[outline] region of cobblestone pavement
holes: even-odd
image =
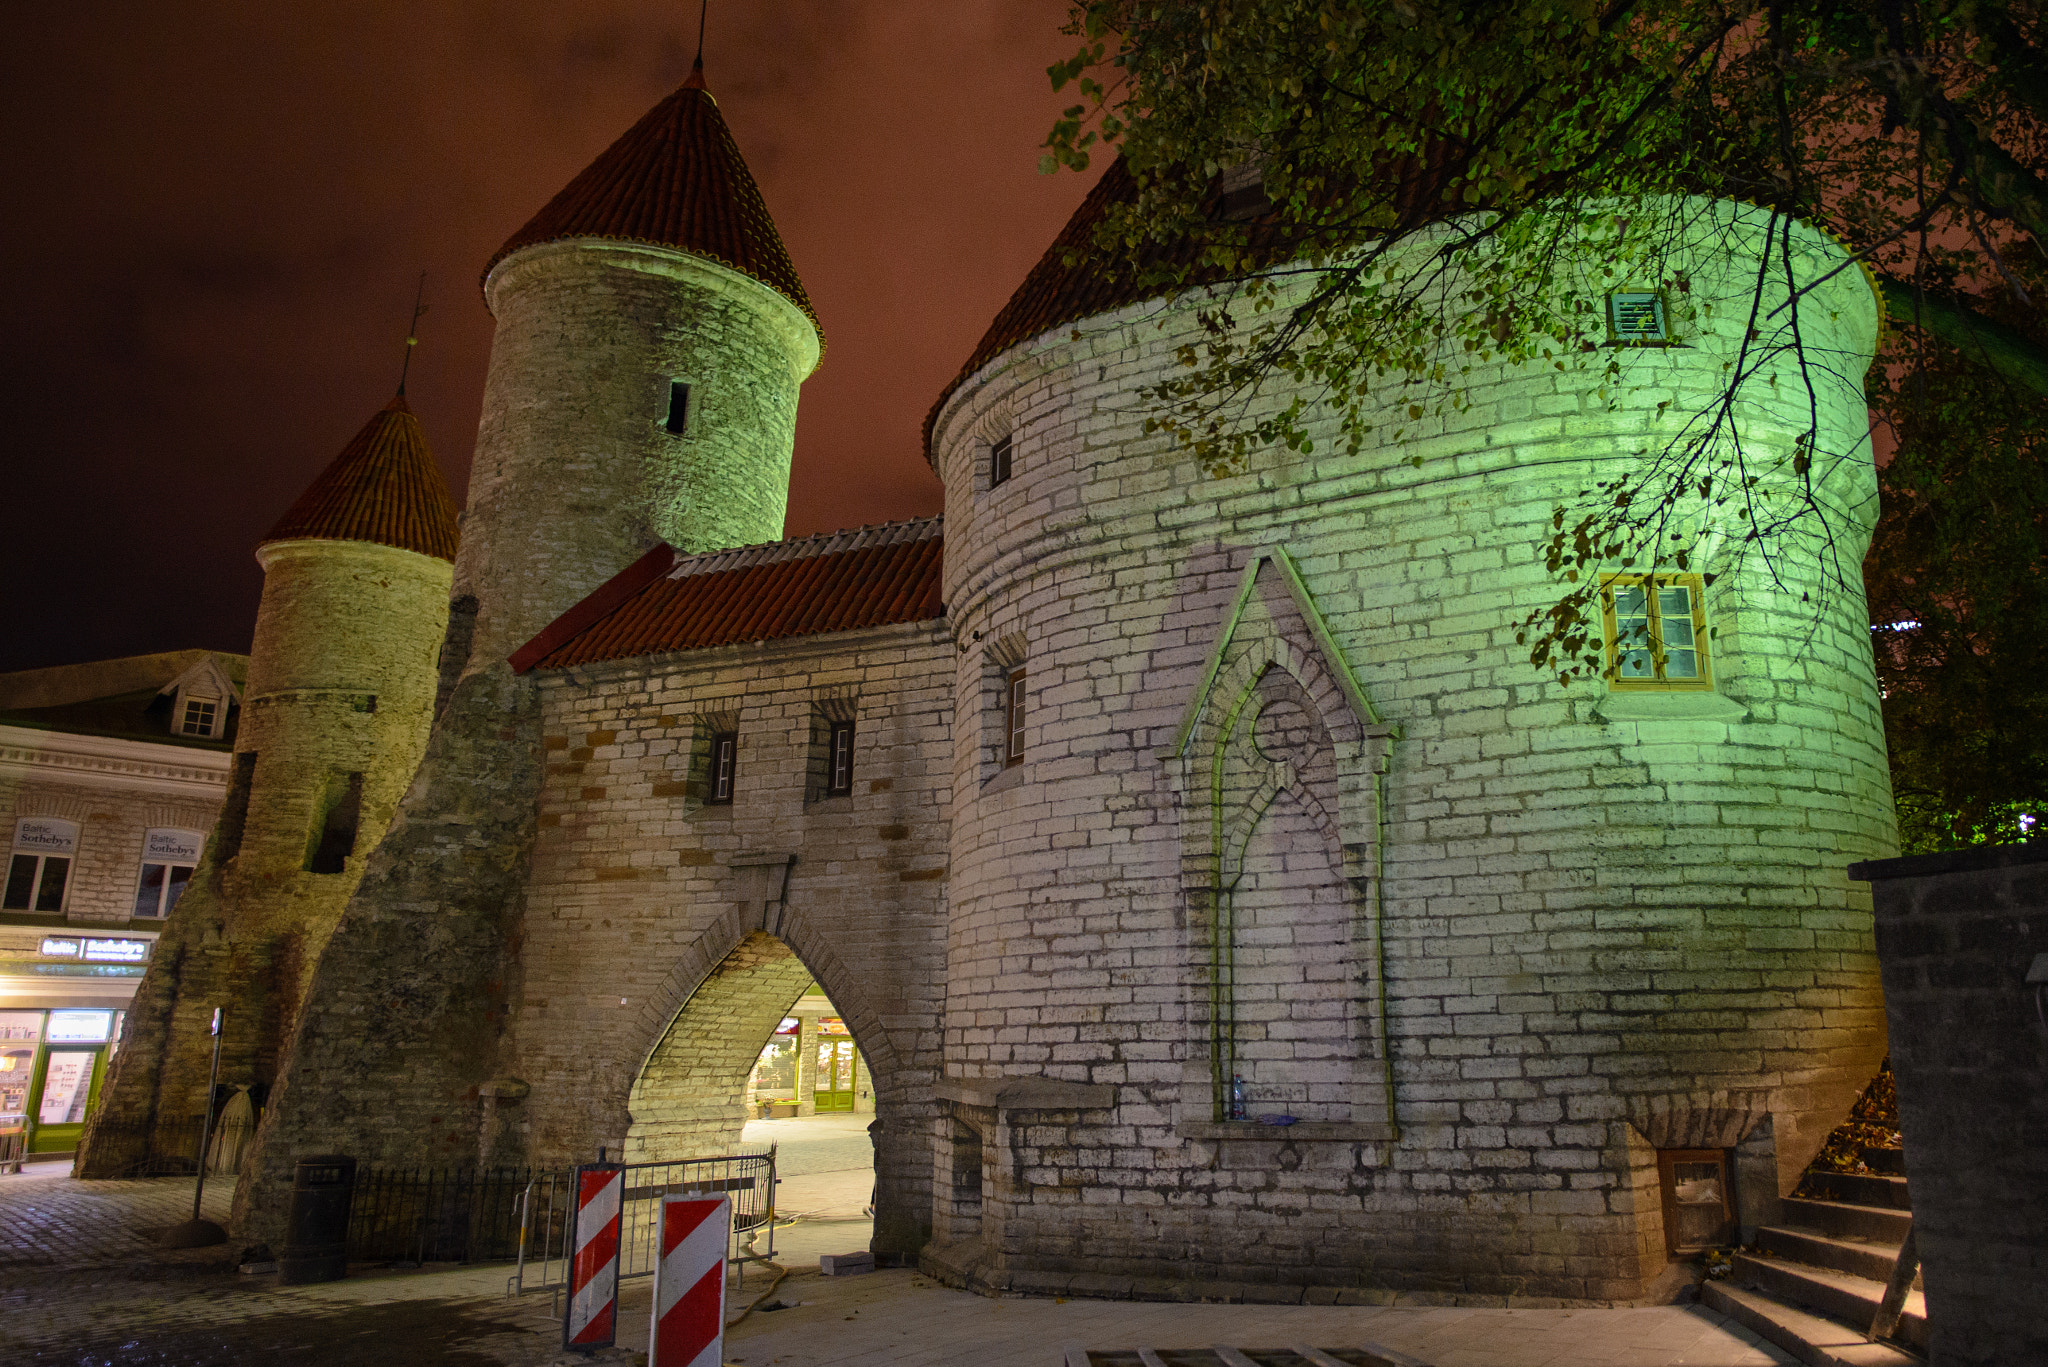
[[[642,1367],[651,1283],[637,1279],[621,1289],[620,1346],[589,1356],[562,1353],[557,1305],[546,1292],[507,1299],[505,1266],[388,1271],[358,1266],[344,1282],[295,1288],[233,1271],[230,1248],[157,1253],[146,1235],[189,1216],[190,1184],[184,1180],[79,1183],[39,1173],[0,1179],[0,1363],[55,1367],[383,1367]],[[1399,1307],[1275,1307],[983,1298],[941,1288],[908,1269],[833,1280],[795,1269],[779,1282],[755,1268],[729,1298],[729,1314],[763,1302],[729,1333],[726,1359],[740,1367],[831,1367],[971,1363],[978,1367],[1059,1367],[1064,1341],[1106,1348],[1380,1343],[1441,1367],[1770,1367],[1792,1361],[1719,1316],[1698,1307],[1580,1311]],[[207,1209],[224,1215],[225,1191]]]

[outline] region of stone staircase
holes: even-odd
[[[1702,1284],[1701,1301],[1734,1319],[1812,1367],[1919,1367],[1927,1346],[1925,1308],[1917,1277],[1891,1342],[1871,1345],[1864,1337],[1879,1306],[1911,1222],[1909,1194],[1899,1149],[1862,1149],[1866,1173],[1840,1173],[1809,1169],[1795,1196],[1783,1201],[1783,1224],[1760,1228],[1754,1248],[1735,1254],[1730,1278]]]

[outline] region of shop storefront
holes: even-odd
[[[872,1082],[850,1030],[828,999],[814,988],[800,998],[764,1046],[750,1076],[746,1096],[749,1118],[778,1119],[812,1114],[873,1112]]]
[[[124,1016],[152,949],[152,938],[136,935],[26,934],[15,928],[0,928],[0,1157],[57,1158],[72,1153],[97,1098]]]

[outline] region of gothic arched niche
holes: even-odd
[[[1246,1120],[1284,1114],[1311,1127],[1296,1134],[1364,1140],[1393,1137],[1385,1039],[1378,896],[1379,788],[1393,734],[1371,712],[1285,552],[1255,554],[1174,745],[1162,755],[1173,771],[1181,802],[1184,888],[1191,959],[1189,1068],[1181,1121],[1197,1130],[1230,1123],[1233,1094],[1241,1086]]]

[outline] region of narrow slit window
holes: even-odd
[[[736,774],[737,734],[733,732],[718,732],[713,734],[711,748],[711,779],[707,804],[728,805],[733,801]]]
[[[1025,734],[1025,669],[1021,667],[1009,671],[1006,677],[1004,765],[1008,767],[1020,764],[1024,756]]]
[[[826,792],[828,796],[848,795],[852,792],[854,723],[848,721],[832,723],[828,743],[828,776]]]
[[[997,487],[1009,481],[1013,472],[1013,442],[1011,434],[1005,434],[992,444],[990,452],[990,488]]]
[[[665,424],[666,432],[677,435],[686,435],[690,414],[691,385],[684,381],[671,381],[669,403]]]
[[[347,859],[354,853],[360,820],[363,774],[359,772],[330,775],[322,805],[323,809],[313,847],[305,865],[306,871],[321,874],[336,874],[344,871]]]

